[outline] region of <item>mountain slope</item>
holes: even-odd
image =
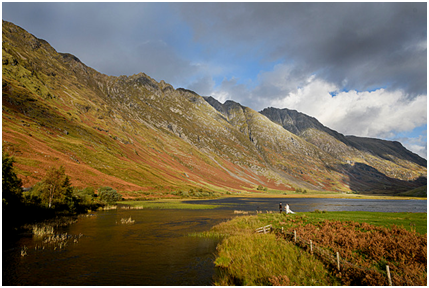
[[[293,110],[285,109],[267,108],[260,112],[274,122],[279,124],[285,129],[292,132],[317,146],[344,163],[339,166],[346,168],[349,174],[355,178],[356,174],[361,174],[368,170],[358,167],[371,167],[377,171],[372,173],[366,173],[366,177],[374,176],[376,179],[369,181],[373,183],[369,186],[358,182],[354,186],[354,190],[371,190],[375,186],[379,189],[388,189],[390,180],[386,181],[382,181],[380,175],[407,181],[412,181],[417,180],[417,183],[424,183],[425,172],[417,167],[427,167],[427,161],[403,147],[399,142],[352,136],[345,136],[323,125],[314,118]],[[356,163],[360,164],[354,167]]]
[[[367,147],[364,141],[342,136],[345,140],[334,136],[340,133],[319,130],[322,125],[305,129],[300,126],[295,130],[283,128],[283,124],[232,101],[222,104],[209,97],[203,98],[192,91],[181,88],[176,89],[163,81],[158,82],[145,74],[115,77],[102,74],[87,66],[71,54],[59,53],[45,41],[37,38],[12,23],[3,21],[3,70],[2,119],[3,151],[15,156],[19,176],[23,178],[24,186],[31,186],[43,177],[48,167],[64,165],[75,186],[111,186],[132,197],[141,195],[132,191],[166,193],[194,188],[221,191],[253,191],[259,185],[275,189],[292,190],[297,187],[320,190],[348,191],[363,188],[369,190],[386,188],[401,191],[421,185],[413,182],[426,173],[426,166],[418,159],[412,163],[402,150],[391,156],[403,162],[378,155],[390,149],[391,143],[377,144],[379,154],[363,152]],[[347,166],[351,161],[367,165],[386,177],[383,188],[376,180],[382,177],[374,171],[359,172],[358,165]],[[331,150],[337,147],[344,150],[338,155]],[[357,173],[363,175],[359,181],[350,181],[356,177]]]

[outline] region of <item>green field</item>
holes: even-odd
[[[400,212],[396,213],[374,212],[367,212],[343,211],[341,212],[305,212],[294,214],[284,215],[286,214],[264,214],[260,217],[264,220],[260,223],[267,223],[266,225],[273,223],[276,227],[276,222],[283,222],[287,225],[292,224],[291,219],[292,220],[298,217],[304,217],[306,223],[314,223],[326,220],[348,221],[352,221],[390,228],[394,225],[405,228],[406,230],[410,231],[415,228],[418,233],[423,234],[427,233],[427,213],[416,213]]]

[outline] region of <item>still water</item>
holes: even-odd
[[[295,212],[310,212],[317,209],[321,211],[355,211],[378,212],[414,212],[412,213],[422,212],[427,213],[427,200],[382,200],[360,199],[338,199],[316,198],[246,198],[230,198],[196,201],[187,203],[202,203],[222,205],[221,209],[231,209],[247,211],[278,211],[278,205],[281,201],[284,205],[289,204],[291,210]]]
[[[221,205],[221,207],[211,210],[126,210],[122,209],[98,212],[94,216],[79,218],[78,222],[55,232],[71,235],[84,234],[75,244],[71,239],[65,248],[54,250],[53,246],[45,245],[45,249],[39,248],[43,245],[42,240],[29,235],[23,235],[12,241],[4,241],[8,235],[3,235],[2,272],[2,285],[101,285],[105,286],[142,285],[172,286],[211,285],[215,269],[213,262],[218,240],[187,236],[189,233],[209,230],[213,226],[234,216],[233,210],[255,211],[276,210],[279,202],[288,203],[294,212],[312,211],[316,209],[330,211],[369,211],[392,212],[427,212],[427,202],[423,200],[363,200],[335,199],[229,198],[225,199],[194,201]],[[134,224],[121,224],[121,219],[130,217],[135,220]],[[24,246],[28,247],[27,256],[21,257],[21,251]]]

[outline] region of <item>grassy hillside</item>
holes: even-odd
[[[219,112],[202,97],[191,91],[182,88],[176,89],[163,81],[157,81],[143,73],[130,76],[113,77],[102,74],[87,66],[71,54],[59,53],[45,41],[37,38],[11,23],[3,21],[2,68],[2,150],[15,158],[17,173],[23,180],[24,187],[29,187],[41,180],[49,167],[64,166],[74,186],[83,187],[111,186],[118,190],[127,198],[139,197],[138,193],[153,192],[169,193],[199,189],[221,193],[246,191],[259,192],[258,186],[281,191],[293,191],[297,188],[337,191],[373,190],[406,191],[425,184],[422,175],[426,175],[426,167],[404,161],[399,164],[371,154],[355,156],[353,165],[342,158],[337,157],[319,145],[323,139],[314,143],[294,134],[255,111],[232,101],[225,103],[225,109]],[[373,168],[383,166],[384,171]]]

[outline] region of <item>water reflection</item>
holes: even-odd
[[[42,250],[33,250],[37,242],[30,237],[23,237],[15,244],[16,248],[3,251],[3,285],[106,285],[210,285],[214,271],[214,252],[218,241],[213,239],[187,237],[187,233],[204,231],[232,216],[224,211],[200,210],[112,210],[98,213],[93,217],[85,218],[59,232],[75,235],[83,233],[78,243],[69,243],[65,249],[59,250],[48,249]],[[27,257],[21,257],[18,250],[25,245],[30,249]],[[130,217],[135,220],[134,224],[121,224],[120,219]]]

